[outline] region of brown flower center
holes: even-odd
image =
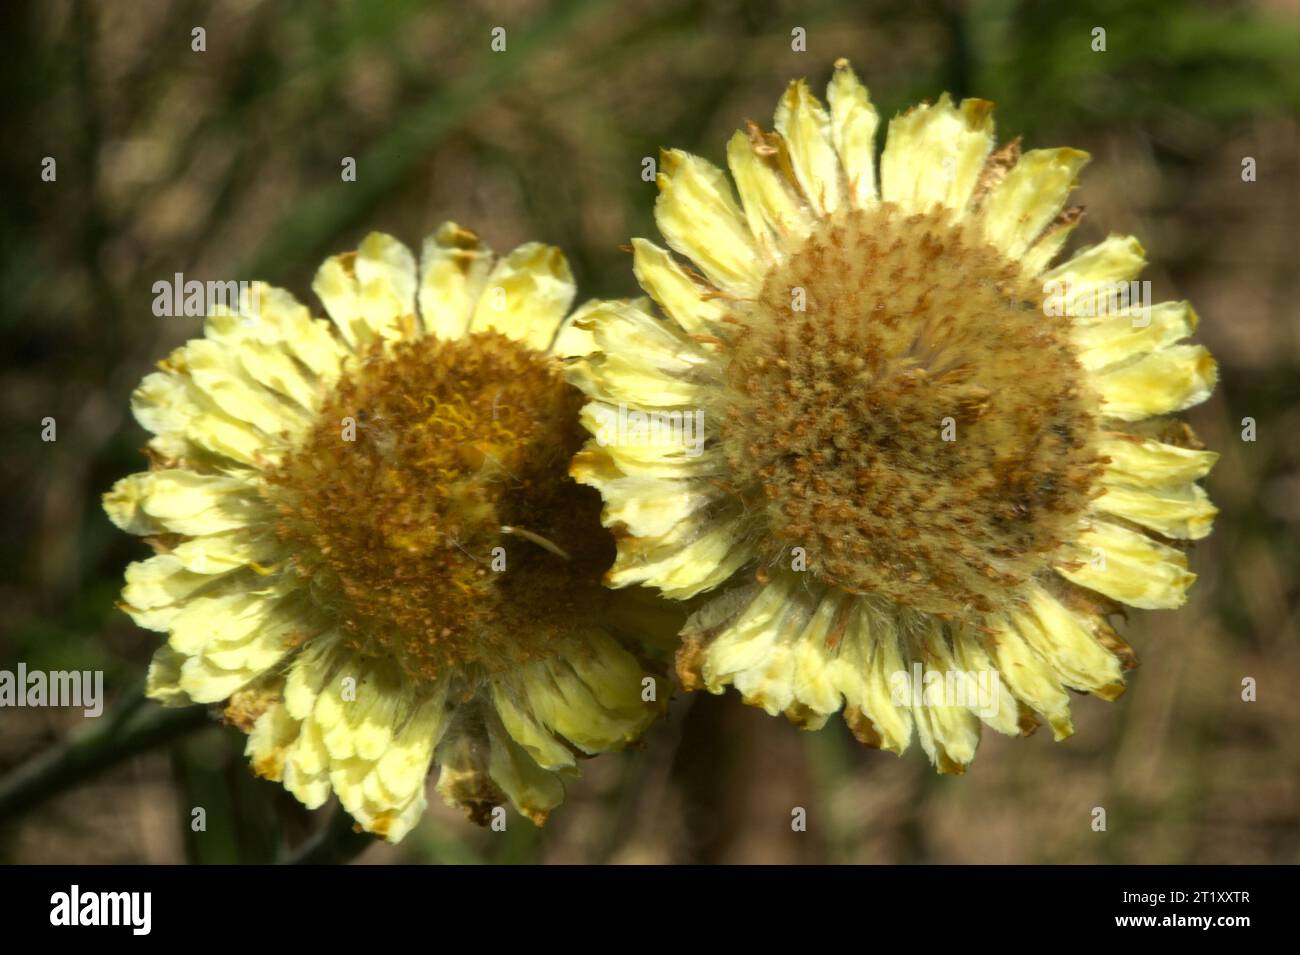
[[[1087,501],[1099,465],[1090,443],[1092,402],[1062,319],[1044,316],[1041,286],[984,240],[972,223],[956,224],[942,211],[908,216],[889,204],[823,221],[800,250],[771,271],[755,304],[737,311],[746,331],[737,337],[728,368],[728,401],[722,411],[724,448],[742,494],[764,523],[768,560],[792,562],[790,548],[803,547],[808,571],[849,592],[882,594],[898,603],[951,618],[990,610],[1007,601],[1009,591],[1041,569]]]
[[[599,527],[599,495],[568,478],[567,463],[582,441],[576,418],[582,397],[564,381],[554,361],[494,332],[449,341],[428,337],[370,351],[345,375],[322,405],[316,426],[268,477],[268,494],[278,510],[277,535],[294,548],[294,565],[351,648],[368,655],[392,657],[410,674],[431,680],[450,666],[478,665],[491,672],[543,656],[555,641],[580,630],[599,610],[603,597],[599,576],[613,559],[613,545]]]

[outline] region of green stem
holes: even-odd
[[[358,832],[350,815],[338,806],[328,822],[302,845],[297,851],[282,861],[286,864],[300,865],[345,864],[353,860],[377,841],[370,833]]]
[[[93,727],[75,734],[52,748],[38,754],[0,779],[0,825],[7,824],[39,804],[90,779],[111,766],[198,729],[208,723],[208,710],[201,706],[173,709],[153,707],[140,711],[145,702],[144,686],[142,681],[122,695],[111,712]]]

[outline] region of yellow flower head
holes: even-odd
[[[1204,347],[1185,343],[1197,320],[1187,303],[1156,304],[1134,296],[1144,251],[1133,238],[1114,236],[1050,268],[1081,214],[1065,202],[1088,155],[1073,149],[995,149],[991,104],[979,99],[919,106],[891,121],[876,177],[874,143],[878,114],[847,62],[838,62],[824,108],[803,81],[792,83],[776,108],[774,133],[751,124],[728,142],[727,156],[739,203],[723,171],[695,156],[671,149],[662,156],[656,219],[667,244],[696,269],[646,240],[633,240],[635,276],[668,318],[656,318],[645,301],[603,303],[579,322],[591,339],[571,363],[570,378],[594,400],[582,414],[595,437],[575,459],[572,474],[605,496],[603,518],[619,539],[611,586],[648,583],[682,600],[730,582],[688,621],[676,665],[686,688],[735,686],[747,701],[816,729],[839,709],[862,742],[901,753],[915,736],[939,770],[959,772],[975,755],[981,720],[1006,734],[1029,732],[1044,717],[1059,739],[1073,732],[1065,687],[1116,698],[1134,656],[1105,619],[1119,607],[1179,607],[1193,579],[1181,543],[1208,535],[1215,510],[1197,483],[1216,460],[1172,414],[1207,398],[1216,369]],[[702,415],[706,439],[690,444],[678,424]]]
[[[577,756],[618,748],[641,734],[658,710],[642,700],[643,669],[607,629],[601,575],[614,554],[598,522],[599,496],[569,479],[566,464],[583,439],[575,417],[581,396],[566,383],[552,349],[578,333],[565,321],[575,288],[564,256],[550,246],[526,244],[498,261],[474,234],[448,222],[425,242],[420,266],[405,245],[374,233],[355,252],[329,259],[313,284],[333,323],[315,318],[287,292],[258,285],[238,309],[210,316],[203,337],[178,348],[133,394],[133,411],[150,432],[151,470],[122,479],[104,499],[117,526],[148,537],[158,556],[129,566],[122,604],[139,625],[169,634],[150,667],[149,694],[169,705],[227,701],[226,718],[250,733],[247,750],[257,773],[281,782],[308,807],[320,806],[332,791],[361,826],[396,842],[413,826],[425,807],[425,778],[433,761],[440,765],[439,792],[481,822],[505,799],[539,824],[564,795],[559,775],[573,772]]]

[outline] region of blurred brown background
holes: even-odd
[[[767,124],[787,80],[805,74],[821,89],[837,56],[850,56],[885,118],[943,90],[995,99],[1001,138],[1024,134],[1026,147],[1077,145],[1094,155],[1075,200],[1088,208],[1071,249],[1115,231],[1137,235],[1149,251],[1155,300],[1190,298],[1202,316],[1200,335],[1221,362],[1221,386],[1190,420],[1221,459],[1207,485],[1221,512],[1215,533],[1192,554],[1200,579],[1182,612],[1136,613],[1126,629],[1143,662],[1118,703],[1078,698],[1074,738],[1009,740],[990,733],[965,778],[936,777],[917,747],[901,758],[858,748],[838,720],[810,735],[727,697],[680,698],[640,751],[595,759],[542,832],[514,815],[505,834],[478,831],[439,803],[401,847],[374,846],[364,861],[1128,862],[1300,862],[1300,659],[1296,618],[1300,557],[1300,284],[1295,223],[1300,220],[1300,4],[1294,0],[911,3],[663,0],[424,3],[240,0],[5,3],[0,22],[4,85],[4,210],[0,225],[1,435],[0,668],[103,668],[111,696],[136,681],[158,640],[113,608],[124,565],[145,550],[104,518],[98,497],[116,478],[141,467],[144,434],[127,412],[127,394],[157,358],[200,330],[199,319],[154,317],[151,284],[170,277],[272,280],[311,302],[310,278],[322,258],[381,228],[412,245],[448,217],[480,232],[498,251],[535,238],[566,250],[584,296],[636,294],[623,242],[652,234],[653,185],[640,180],[641,158],[674,144],[722,163],[725,138],[747,117]],[[128,761],[0,830],[0,861],[266,861],[321,823],[280,790],[247,774],[240,733],[212,725]],[[44,751],[83,720],[65,710],[0,710],[0,772]],[[208,832],[189,832],[190,807],[207,808]],[[42,157],[57,158],[57,182],[40,181]],[[1241,702],[1241,680],[1258,680],[1258,702]],[[40,441],[43,417],[58,420],[58,441]],[[808,810],[808,832],[791,831],[792,808]],[[340,162],[357,159],[357,182],[341,183]],[[1107,808],[1108,831],[1091,831],[1094,806]],[[1258,441],[1241,441],[1242,418],[1257,420]],[[807,52],[791,52],[793,28],[807,30]],[[1257,182],[1241,181],[1245,156],[1257,160]],[[506,52],[489,48],[495,26],[506,28]],[[190,49],[193,28],[206,29],[206,53]],[[1106,29],[1106,52],[1091,49],[1096,26]]]

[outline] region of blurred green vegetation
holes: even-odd
[[[918,751],[899,759],[859,749],[838,723],[808,735],[723,697],[680,700],[640,751],[594,760],[544,832],[513,819],[505,835],[480,832],[439,806],[399,849],[374,848],[366,858],[452,861],[960,861],[1249,862],[1300,860],[1300,650],[1296,645],[1300,544],[1300,328],[1293,233],[1300,206],[1300,3],[1145,0],[794,3],[685,0],[467,2],[252,0],[5,3],[0,40],[5,75],[4,208],[0,223],[0,426],[5,517],[0,535],[0,668],[100,668],[115,693],[135,682],[157,642],[113,607],[124,566],[144,549],[105,520],[98,495],[141,464],[143,433],[127,413],[127,394],[152,363],[199,329],[197,320],[153,317],[151,283],[163,277],[270,279],[305,299],[318,261],[380,228],[413,245],[448,217],[479,231],[498,251],[535,238],[565,249],[584,297],[637,295],[623,243],[653,233],[654,187],[640,180],[641,158],[673,144],[721,163],[726,137],[747,117],[766,123],[787,80],[805,75],[820,88],[838,55],[852,59],[885,117],[944,90],[995,100],[1002,138],[1023,135],[1028,146],[1076,145],[1095,156],[1076,197],[1089,211],[1073,247],[1117,231],[1138,235],[1150,253],[1156,298],[1191,298],[1221,369],[1221,388],[1191,419],[1210,446],[1224,453],[1208,487],[1222,510],[1216,534],[1193,555],[1201,580],[1181,613],[1137,615],[1127,629],[1144,662],[1121,702],[1077,701],[1077,735],[1067,743],[989,739],[966,779],[936,778]],[[0,831],[2,861],[266,861],[284,854],[323,822],[245,770],[241,734],[214,726],[123,766]],[[78,721],[56,711],[0,711],[0,771],[48,748]],[[790,833],[790,806],[809,809],[809,833]],[[1093,805],[1109,807],[1110,832],[1089,831]],[[1260,680],[1259,703],[1239,702],[1242,676]],[[58,159],[57,183],[40,181],[43,156]],[[191,807],[207,809],[207,833],[190,831]],[[1241,182],[1242,157],[1258,160],[1258,182]],[[1258,421],[1258,442],[1239,440],[1244,416]],[[357,158],[357,182],[340,181],[340,161]],[[57,419],[58,441],[39,440],[44,416]],[[507,28],[507,52],[489,48],[494,26]],[[792,28],[807,30],[807,52],[791,51]],[[191,29],[205,28],[207,52],[191,51]],[[1094,28],[1106,30],[1106,52],[1092,50]]]

